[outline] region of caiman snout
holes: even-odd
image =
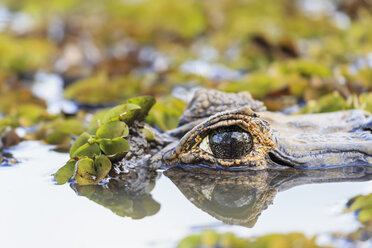
[[[350,110],[330,113],[301,115],[295,116],[288,116],[280,114],[270,113],[262,113],[263,118],[270,122],[276,139],[276,146],[269,154],[271,161],[277,164],[286,165],[298,168],[305,168],[309,169],[330,167],[352,165],[372,165],[372,141],[371,124],[372,119],[370,114],[366,112],[358,110]]]

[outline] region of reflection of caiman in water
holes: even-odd
[[[299,170],[295,169],[283,171],[260,171],[242,172],[239,174],[227,172],[215,173],[211,176],[211,172],[207,170],[188,171],[181,168],[173,168],[165,172],[165,175],[169,177],[177,186],[184,195],[196,206],[209,214],[225,223],[252,227],[256,222],[261,212],[267,208],[272,203],[275,196],[278,192],[286,190],[299,185],[314,183],[357,181],[364,181],[372,179],[372,167],[355,167],[336,168],[325,170]]]
[[[253,227],[261,213],[272,203],[275,196],[278,192],[284,191],[296,186],[314,183],[349,182],[366,181],[372,179],[372,167],[360,166],[352,166],[348,167],[316,170],[301,170],[297,169],[248,171],[238,173],[222,171],[218,172],[204,169],[194,169],[188,170],[178,167],[171,168],[164,173],[179,189],[189,201],[202,210],[224,223],[249,227]],[[160,208],[160,204],[153,200],[150,192],[154,187],[158,175],[149,169],[139,168],[128,173],[126,180],[112,180],[104,185],[98,185],[80,186],[72,183],[71,186],[79,195],[84,196],[95,202],[108,208],[118,215],[123,217],[127,216],[135,219],[139,219],[156,214]]]
[[[130,180],[131,174],[139,178],[136,182],[143,190],[148,182],[142,174],[149,175],[159,168],[167,169],[166,174],[194,204],[224,222],[249,226],[254,224],[261,211],[266,208],[278,191],[292,187],[299,184],[342,181],[369,180],[372,167],[372,118],[369,113],[358,110],[343,111],[331,113],[290,116],[279,113],[267,112],[261,102],[252,99],[249,93],[230,94],[204,89],[198,91],[188,105],[179,123],[179,127],[162,134],[153,129],[155,140],[147,141],[140,130],[142,123],[136,123],[130,129],[129,141],[132,148],[124,159],[115,165],[110,173],[108,186],[94,186],[94,192],[82,193],[84,187],[73,187],[76,191],[116,212],[116,200],[123,191],[132,200],[145,195],[141,192],[125,186]],[[207,171],[195,173],[190,169],[202,169]],[[119,187],[110,187],[110,185],[123,184]]]

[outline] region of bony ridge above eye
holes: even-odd
[[[228,111],[219,113],[213,116],[196,126],[186,134],[184,136],[176,147],[165,156],[164,162],[169,165],[175,164],[186,165],[198,164],[212,168],[227,168],[238,167],[242,169],[261,166],[266,164],[266,159],[269,152],[273,149],[276,144],[269,124],[248,108],[243,108],[232,111]],[[225,127],[229,130],[236,128],[235,132],[231,132],[225,137],[232,138],[233,134],[240,136],[240,139],[246,140],[242,143],[248,144],[246,148],[242,149],[236,153],[228,152],[216,153],[216,147],[211,148],[211,134],[217,138],[224,138]],[[214,142],[217,147],[218,148],[218,142]]]

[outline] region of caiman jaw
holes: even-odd
[[[323,114],[314,114],[298,116],[285,116],[280,114],[270,113],[262,113],[263,118],[270,122],[272,126],[277,145],[269,154],[270,162],[281,165],[304,169],[315,169],[342,166],[355,165],[372,165],[372,136],[371,131],[366,128],[371,119],[370,115],[358,110],[352,110]]]
[[[336,133],[332,135],[322,136],[310,134],[301,137],[302,141],[301,143],[294,137],[288,137],[285,139],[278,139],[278,146],[269,155],[271,161],[277,164],[290,166],[303,169],[314,169],[340,166],[355,165],[372,165],[372,134],[365,134],[363,130],[362,132],[348,133]]]

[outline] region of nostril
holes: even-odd
[[[287,160],[282,157],[278,154],[271,152],[269,152],[269,155],[268,153],[270,160],[279,165],[291,167],[293,166],[290,161]]]

